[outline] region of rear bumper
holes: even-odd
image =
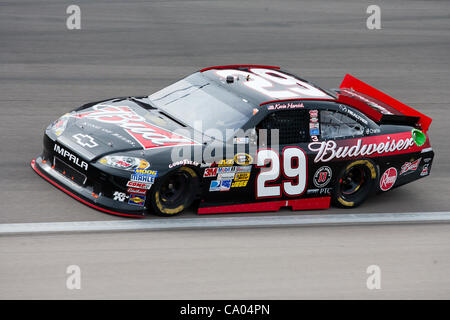
[[[89,189],[75,183],[68,178],[52,168],[51,164],[49,162],[45,161],[40,156],[31,161],[31,166],[36,173],[56,187],[80,202],[102,212],[127,217],[131,217],[140,218],[144,216],[145,212],[145,208],[135,208],[137,207],[126,203],[122,203],[114,200],[108,197],[103,196],[102,193],[96,194]]]

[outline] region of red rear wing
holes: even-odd
[[[416,124],[420,126],[422,130],[427,131],[432,121],[432,119],[397,100],[376,89],[354,77],[347,73],[340,86],[340,91],[338,100],[342,102],[350,105],[356,108],[377,122],[390,121],[394,122],[396,121],[411,124]]]

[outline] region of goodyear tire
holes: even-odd
[[[336,187],[333,192],[332,200],[334,205],[339,207],[348,208],[356,207],[363,203],[373,191],[377,180],[377,170],[375,164],[370,160],[357,160],[350,163],[342,170],[337,178]]]
[[[150,195],[151,206],[152,206],[155,214],[161,216],[174,216],[179,214],[191,205],[195,199],[199,185],[199,177],[195,170],[189,167],[181,167],[167,174],[152,187]]]

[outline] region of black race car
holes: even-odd
[[[233,65],[205,68],[149,96],[116,98],[84,105],[56,120],[45,131],[43,153],[30,163],[34,170],[52,184],[83,203],[104,212],[132,217],[141,217],[150,212],[165,216],[174,216],[193,204],[200,214],[234,212],[275,211],[289,206],[294,210],[328,208],[330,204],[348,208],[359,206],[371,193],[387,191],[430,174],[434,154],[427,133],[432,119],[347,74],[339,89],[326,90],[276,67],[255,65]]]

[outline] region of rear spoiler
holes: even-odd
[[[373,120],[378,123],[387,123],[403,124],[415,126],[426,132],[431,124],[432,119],[397,100],[376,89],[354,77],[347,73],[341,84],[338,94],[338,101],[352,106],[364,113]]]

